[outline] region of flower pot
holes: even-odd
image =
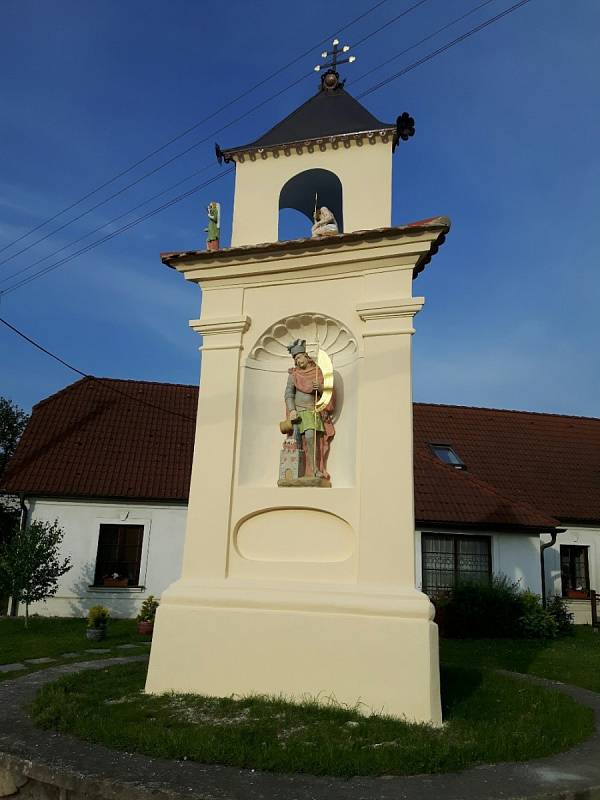
[[[120,588],[126,588],[128,585],[128,578],[103,578],[103,586],[107,587]]]
[[[137,624],[137,630],[138,634],[143,635],[150,635],[153,633],[153,629],[154,623],[149,621],[139,621]]]
[[[105,627],[99,628],[86,628],[86,638],[91,641],[102,641],[105,637]]]
[[[567,598],[574,599],[589,599],[589,592],[585,590],[567,590]]]

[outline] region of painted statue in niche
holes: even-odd
[[[204,230],[207,235],[206,244],[208,250],[219,250],[220,230],[220,204],[214,201],[209,203],[207,207],[208,225]]]
[[[315,208],[313,216],[314,223],[311,229],[311,234],[313,238],[326,236],[337,235],[339,232],[337,223],[334,215],[327,207],[323,206],[318,209],[315,204]]]
[[[310,486],[327,487],[332,486],[326,464],[331,442],[336,433],[331,417],[334,410],[333,367],[326,351],[318,349],[316,361],[307,354],[306,340],[297,339],[288,346],[288,350],[294,361],[294,366],[289,369],[284,395],[286,410],[286,420],[279,424],[281,432],[286,435],[280,456],[279,486]]]

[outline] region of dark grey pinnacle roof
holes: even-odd
[[[255,149],[344,134],[365,132],[377,130],[395,128],[395,123],[382,122],[375,117],[361,104],[341,87],[333,91],[320,91],[254,142],[224,149],[223,152],[227,154],[245,150]]]

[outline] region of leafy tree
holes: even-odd
[[[14,452],[20,437],[24,430],[29,418],[25,411],[6,398],[0,396],[0,480],[6,467],[8,461]]]
[[[26,604],[25,626],[28,626],[30,604],[37,601],[45,600],[56,593],[58,586],[58,579],[72,567],[70,556],[61,561],[60,548],[64,534],[57,521],[53,522],[34,521],[22,530],[17,530],[10,540],[4,543],[0,548],[0,584],[12,597],[14,602]]]
[[[0,396],[0,487],[2,483],[2,477],[8,462],[15,450],[18,442],[28,421],[29,417],[23,410],[6,398]],[[14,496],[3,494],[0,490],[0,545],[11,538],[19,525],[20,515],[20,510],[18,498]],[[0,614],[6,610],[7,599],[0,586]]]

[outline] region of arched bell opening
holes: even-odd
[[[279,227],[278,236],[280,241],[295,238],[310,237],[316,201],[317,207],[326,206],[334,215],[340,232],[343,232],[343,218],[342,185],[340,179],[333,172],[323,169],[310,169],[297,174],[285,183],[280,193],[279,202]],[[282,209],[292,209],[298,212],[308,219],[309,223],[301,233],[297,215],[282,214]]]

